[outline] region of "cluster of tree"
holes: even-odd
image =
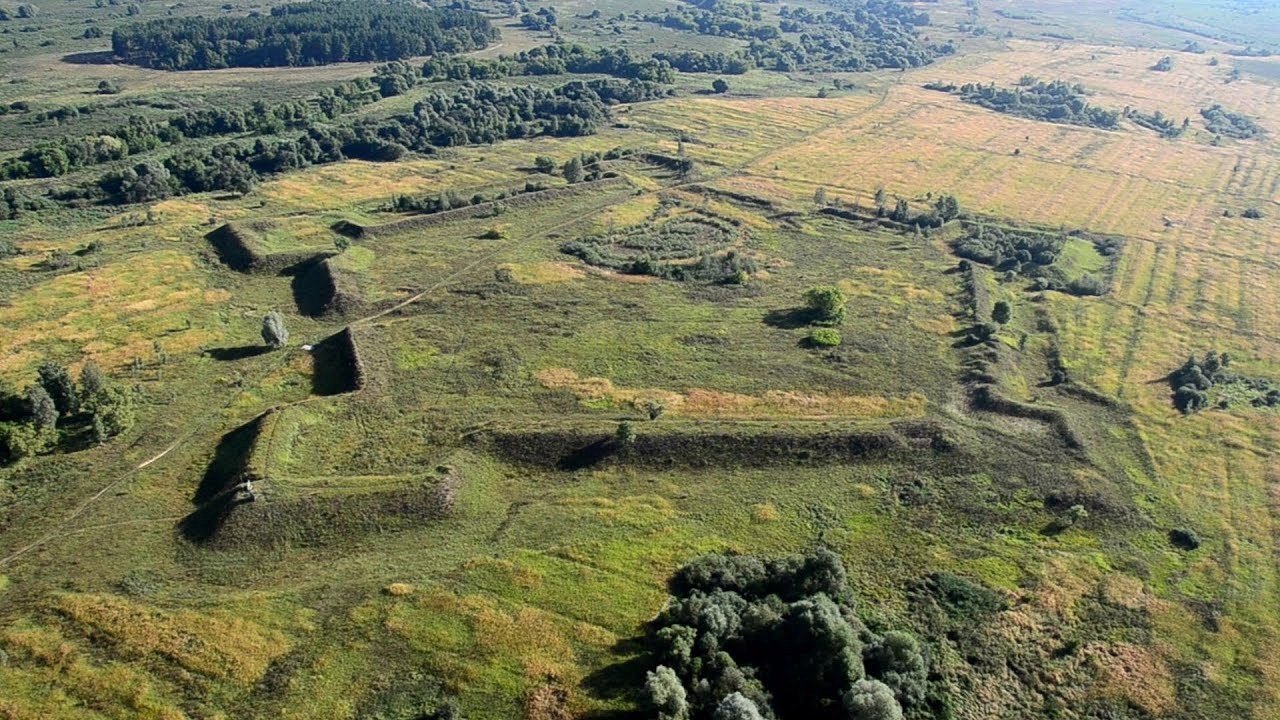
[[[961,211],[958,199],[951,195],[941,195],[934,199],[932,206],[922,212],[913,212],[910,202],[906,199],[897,196],[892,210],[888,207],[886,195],[882,189],[878,189],[875,198],[877,217],[884,217],[901,224],[922,228],[937,228],[952,220],[959,218]]]
[[[824,547],[804,556],[778,559],[717,554],[701,558],[680,569],[669,583],[672,597],[653,625],[659,665],[647,674],[643,696],[659,720],[801,720],[902,720],[905,712],[928,711],[932,693],[927,650],[912,634],[902,631],[872,632],[858,617],[840,557]]]
[[[1127,119],[1142,127],[1156,132],[1166,139],[1172,139],[1181,135],[1183,131],[1189,127],[1190,121],[1188,117],[1179,125],[1171,118],[1166,117],[1159,109],[1149,114],[1130,108],[1126,108],[1124,115]]]
[[[676,79],[672,64],[661,58],[638,58],[625,48],[614,49],[606,48],[595,49],[576,44],[558,43],[491,60],[452,56],[435,57],[423,63],[420,76],[429,81],[489,80],[507,77],[567,74],[603,74],[621,78],[642,80],[670,84]]]
[[[30,111],[30,104],[26,101],[15,101],[7,104],[0,104],[0,116],[11,114],[18,114],[25,113]]]
[[[464,10],[427,8],[411,3],[359,2],[355,0],[325,0],[316,2],[294,3],[273,7],[268,15],[253,14],[241,17],[170,17],[122,26],[112,31],[112,52],[125,62],[165,70],[197,70],[236,67],[309,66],[351,61],[361,62],[395,60],[422,55],[461,52],[481,48],[498,39],[498,31],[480,14]]]
[[[0,179],[55,177],[86,167],[113,161],[191,139],[245,134],[270,135],[290,130],[307,129],[316,124],[336,119],[385,97],[408,91],[414,70],[401,62],[377,67],[374,77],[348,81],[326,89],[308,100],[283,102],[271,105],[259,100],[247,108],[210,108],[191,111],[163,119],[132,116],[121,126],[93,135],[66,138],[33,146],[0,165]]]
[[[31,198],[11,187],[6,187],[0,194],[0,220],[16,219],[29,212],[39,210],[46,207],[47,203],[40,199]]]
[[[1033,276],[1036,269],[1050,266],[1056,261],[1065,244],[1065,238],[1059,235],[1015,231],[979,225],[953,243],[953,250],[959,256],[1004,271]]]
[[[675,69],[687,73],[711,73],[733,75],[744,74],[755,64],[742,54],[731,54],[720,52],[705,53],[697,51],[672,52],[671,53],[659,52],[652,55],[653,60],[665,62]]]
[[[1237,139],[1248,139],[1258,136],[1262,132],[1260,127],[1248,117],[1227,110],[1218,103],[1212,106],[1201,110],[1200,113],[1205,120],[1207,129],[1215,134]]]
[[[1210,350],[1201,361],[1192,356],[1178,369],[1169,374],[1168,380],[1173,392],[1173,402],[1176,408],[1185,414],[1190,414],[1205,408],[1209,403],[1208,391],[1217,384],[1228,381],[1230,377],[1226,371],[1230,365],[1231,359],[1229,355]]]
[[[309,125],[301,137],[269,141],[259,138],[253,145],[234,142],[180,152],[161,162],[150,162],[108,173],[91,186],[63,191],[55,197],[64,201],[104,200],[115,203],[149,202],[177,194],[216,191],[247,192],[262,176],[345,159],[395,161],[409,151],[432,153],[438,148],[490,143],[507,139],[543,136],[571,137],[592,134],[608,117],[609,104],[647,100],[665,96],[668,91],[655,83],[609,80],[574,82],[552,89],[528,86],[508,88],[485,84],[469,84],[446,91],[436,91],[417,103],[412,112],[385,119],[369,119],[350,125]]]
[[[87,431],[94,442],[101,443],[129,429],[135,423],[136,415],[133,392],[108,379],[98,367],[90,362],[83,365],[78,384],[74,382],[67,368],[54,362],[44,362],[37,368],[37,379],[20,394],[0,388],[0,457],[9,462],[46,452],[58,445],[64,434]]]
[[[544,32],[549,31],[558,26],[558,18],[553,8],[543,6],[535,12],[527,12],[520,15],[520,22],[524,27],[535,31]]]
[[[948,83],[928,83],[924,88],[958,95],[964,101],[1003,113],[1032,119],[1106,129],[1117,129],[1122,113],[1091,106],[1085,99],[1085,90],[1082,85],[1058,81],[1046,83],[1032,78],[1025,78],[1018,88],[999,88],[993,83],[986,85],[969,83],[959,86]]]
[[[783,71],[801,69],[854,71],[922,66],[939,55],[954,52],[953,45],[934,46],[923,44],[915,29],[930,22],[928,16],[894,0],[850,0],[838,3],[837,9],[816,12],[805,8],[781,8],[779,25],[766,22],[758,6],[727,0],[686,0],[689,5],[644,16],[644,20],[677,30],[748,40],[750,44],[740,59],[725,60],[722,67],[711,67],[704,71],[729,73],[745,65]],[[786,39],[783,32],[800,33],[798,40]],[[697,58],[686,54],[685,61],[693,63]]]
[[[1209,407],[1212,403],[1210,390],[1230,385],[1233,392],[1217,394],[1217,406],[1224,409],[1230,407],[1233,398],[1240,399],[1247,398],[1251,406],[1257,408],[1280,408],[1280,386],[1267,379],[1246,376],[1230,372],[1231,357],[1227,354],[1210,350],[1202,359],[1191,357],[1167,378],[1173,394],[1172,398],[1174,406],[1186,415]]]
[[[1062,251],[1066,241],[1065,236],[1040,232],[995,228],[978,225],[969,228],[966,234],[952,243],[953,251],[960,257],[988,266],[1005,273],[1010,277],[1021,276],[1034,279],[1031,290],[1054,290],[1082,296],[1096,296],[1106,293],[1106,284],[1102,279],[1087,273],[1072,278],[1054,265]],[[1093,243],[1101,255],[1113,254],[1117,246],[1105,240],[1094,239]]]

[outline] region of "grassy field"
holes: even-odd
[[[105,445],[31,459],[0,471],[0,716],[20,718],[402,717],[422,695],[456,696],[469,718],[640,717],[638,691],[653,660],[643,639],[673,570],[703,552],[790,553],[825,544],[842,554],[869,624],[928,632],[916,609],[921,577],[951,571],[998,592],[1005,607],[971,635],[928,639],[958,718],[1273,718],[1280,712],[1279,415],[1243,404],[1184,416],[1174,409],[1166,376],[1192,354],[1228,350],[1242,375],[1280,379],[1280,260],[1273,242],[1280,213],[1280,125],[1275,84],[1248,62],[1234,81],[1226,50],[1240,22],[1179,5],[1179,30],[1044,3],[979,3],[988,36],[967,39],[958,55],[917,70],[854,75],[855,88],[815,97],[832,78],[756,71],[733,79],[727,96],[700,95],[710,76],[680,76],[677,98],[614,108],[614,124],[589,137],[517,140],[384,164],[348,160],[275,177],[243,197],[195,195],[142,208],[58,210],[0,224],[24,253],[0,260],[0,380],[22,387],[46,357],[77,368],[91,360],[140,393],[139,425]],[[131,97],[211,103],[248,96],[298,97],[371,70],[365,66],[172,74],[59,59],[103,42],[72,39],[74,8],[48,8],[31,40],[0,57],[14,78],[0,96],[50,107]],[[1059,269],[1108,279],[1100,298],[1041,291],[983,265],[960,271],[951,244],[961,227],[914,233],[870,216],[878,188],[923,210],[945,192],[983,222],[1120,237],[1112,258],[1081,237],[1066,242]],[[736,228],[731,247],[755,267],[742,284],[669,280],[593,267],[562,251],[565,242],[640,225],[663,214],[711,216]],[[1023,74],[1084,84],[1093,104],[1191,118],[1191,131],[1171,141],[1131,124],[1105,131],[1011,118],[920,87],[933,80],[1014,85]],[[557,160],[618,147],[694,159],[685,177],[638,156],[610,164],[618,178],[562,188],[498,214],[414,221],[383,209],[395,197],[523,186],[538,155]],[[315,313],[309,274],[239,273],[222,263],[206,236],[227,221],[251,230],[262,253],[334,253],[327,265],[351,308]],[[838,347],[813,347],[802,295],[813,285],[837,285],[849,299]],[[624,22],[621,36],[634,48],[730,50],[741,43]],[[622,3],[563,3],[562,34],[602,44]],[[1257,119],[1262,138],[1214,143],[1198,112],[1214,102]],[[292,341],[278,352],[258,351],[261,315],[283,311]],[[223,507],[212,500],[244,472],[252,472],[257,501]],[[1003,299],[1014,310],[988,343],[965,338]],[[946,36],[971,17],[963,2],[928,6]],[[0,120],[6,149],[37,133],[13,115]],[[1146,69],[1192,37],[1209,52],[1176,54],[1172,72]],[[544,41],[504,26],[503,53]],[[1187,552],[1168,540],[1173,529],[1194,529],[1203,545]],[[125,94],[104,99],[87,94],[103,77],[123,83]],[[52,251],[79,253],[72,268],[47,269]],[[367,229],[352,242],[330,229],[344,219]],[[634,424],[634,445],[611,443],[620,421]],[[813,200],[822,187],[829,202],[856,213],[826,213]],[[538,715],[552,696],[570,715]],[[1086,519],[1061,523],[1071,505],[1086,507]]]

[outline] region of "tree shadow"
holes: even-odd
[[[641,693],[647,672],[653,669],[656,664],[645,637],[621,638],[609,651],[620,660],[599,669],[583,678],[582,687],[595,698],[617,701],[621,700],[632,706],[643,707]],[[653,716],[639,710],[622,710],[612,709],[588,713],[585,717],[594,720],[639,720]]]
[[[769,311],[764,317],[764,324],[780,329],[799,329],[811,323],[812,313],[806,308],[792,308]]]
[[[259,356],[267,353],[271,351],[270,346],[260,345],[247,345],[238,347],[216,348],[210,349],[206,351],[208,355],[216,360],[223,361],[235,361]]]
[[[556,465],[559,470],[574,471],[588,468],[596,465],[618,452],[620,446],[611,438],[602,438],[561,458]]]
[[[67,54],[62,57],[61,61],[69,64],[86,65],[105,65],[116,64],[114,55],[112,51],[95,51],[93,52],[84,52]]]

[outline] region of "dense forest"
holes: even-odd
[[[1032,119],[1106,129],[1118,129],[1121,112],[1092,107],[1085,99],[1085,90],[1082,85],[1058,81],[1046,83],[1029,76],[1023,78],[1016,88],[999,88],[994,83],[987,85],[968,83],[958,86],[948,83],[928,83],[924,88],[958,95],[963,101],[1004,113]]]
[[[498,31],[481,15],[472,11],[426,8],[406,3],[367,3],[350,0],[325,0],[321,2],[295,3],[272,8],[269,15],[215,18],[165,18],[121,26],[112,35],[112,52],[125,62],[165,70],[194,70],[240,67],[308,66],[342,62],[395,60],[417,56],[468,51],[484,47],[498,38]]]
[[[673,29],[708,35],[737,38],[751,41],[744,56],[753,66],[784,71],[800,69],[856,71],[889,68],[917,67],[929,63],[938,55],[953,52],[952,45],[928,46],[917,36],[916,27],[928,25],[929,17],[893,0],[850,1],[836,4],[838,9],[817,12],[804,8],[781,7],[777,25],[765,20],[759,7],[729,0],[689,0],[687,6],[643,16],[643,20]],[[783,33],[799,33],[798,41],[787,39]],[[710,71],[729,72],[718,68]]]
[[[609,116],[608,105],[655,99],[666,95],[668,90],[654,83],[608,79],[585,82],[573,82],[551,89],[535,87],[502,87],[486,84],[470,84],[430,94],[414,105],[412,112],[385,119],[369,119],[350,124],[307,123],[300,137],[270,141],[260,137],[254,143],[232,142],[179,152],[162,162],[150,162],[108,173],[92,185],[61,191],[55,197],[65,202],[104,201],[115,203],[140,203],[189,192],[227,191],[246,192],[263,176],[350,158],[377,161],[395,161],[410,151],[432,153],[438,148],[491,143],[507,139],[543,136],[569,137],[593,134]]]

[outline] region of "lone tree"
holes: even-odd
[[[1006,301],[1002,300],[996,302],[992,311],[992,319],[997,323],[1003,325],[1008,323],[1011,319],[1012,310],[1010,304]]]
[[[579,157],[574,157],[565,163],[563,167],[563,175],[566,181],[570,183],[577,183],[582,181],[584,176],[584,170],[582,162]]]
[[[807,310],[815,321],[826,324],[839,324],[845,319],[847,298],[841,290],[833,286],[818,286],[809,289],[804,296]]]
[[[713,81],[712,86],[713,91],[717,94],[723,94],[728,92],[729,88],[729,84],[722,78],[718,78]]]
[[[264,342],[273,349],[283,348],[288,342],[289,334],[284,322],[283,316],[277,311],[272,310],[263,319],[261,334]]]
[[[549,175],[554,174],[556,168],[556,164],[554,159],[550,157],[540,155],[535,158],[534,165],[535,169],[540,173]]]

